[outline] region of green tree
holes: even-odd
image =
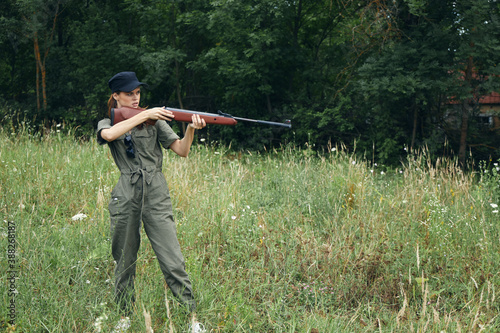
[[[469,105],[470,98],[478,92],[486,92],[486,82],[475,81],[475,88],[471,86],[472,75],[471,56],[482,57],[474,67],[480,74],[479,78],[497,73],[494,64],[498,56],[491,53],[499,46],[492,28],[498,28],[495,8],[496,4],[488,1],[474,2],[473,6],[467,1],[429,2],[417,0],[398,2],[392,10],[397,33],[384,40],[380,52],[372,53],[360,68],[353,84],[352,96],[359,96],[360,109],[365,111],[366,122],[362,132],[367,134],[361,141],[361,146],[367,150],[375,146],[375,153],[380,160],[396,162],[402,151],[403,145],[411,149],[424,144],[435,154],[450,136],[447,126],[450,116],[445,107],[445,103],[449,97],[454,96],[460,100],[462,105]],[[462,114],[462,133],[459,153],[461,161],[464,162],[464,147],[470,110],[466,109]],[[477,43],[473,50],[478,53],[471,54],[471,45]],[[493,89],[492,80],[488,80],[488,88]],[[474,34],[481,34],[481,39]],[[476,39],[472,44],[470,38]]]
[[[398,28],[398,33],[384,42],[380,52],[372,54],[359,69],[358,74],[359,79],[354,85],[357,95],[359,92],[367,122],[361,147],[367,150],[375,148],[374,154],[382,162],[396,162],[405,148],[412,150],[432,136],[437,126],[441,124],[443,116],[441,105],[444,93],[451,82],[448,78],[448,65],[453,57],[449,49],[450,38],[436,22],[444,23],[446,19],[446,10],[438,6],[434,7],[430,6],[424,8],[414,4],[397,8],[398,17],[394,23]],[[440,139],[427,146],[434,152],[442,146],[444,139]],[[425,19],[416,16],[424,9],[428,11]]]
[[[499,5],[496,1],[486,0],[477,1],[467,0],[453,2],[453,14],[454,19],[451,31],[455,37],[453,46],[454,57],[450,72],[454,75],[455,83],[449,90],[461,106],[460,118],[461,118],[458,158],[462,165],[465,165],[467,149],[470,136],[470,130],[469,125],[471,116],[477,111],[478,101],[481,96],[495,90],[500,91],[500,82],[499,78],[500,70],[497,65],[500,61],[500,41],[497,36],[500,29]]]
[[[22,101],[30,100],[30,91],[34,89],[33,86],[35,80],[33,80],[34,67],[26,66],[34,62],[26,60],[33,57],[33,43],[27,39],[27,35],[19,6],[16,0],[7,0],[0,3],[0,96],[12,103],[16,104]],[[32,72],[29,71],[33,68]]]
[[[37,109],[39,113],[42,107],[45,112],[48,106],[47,95],[47,61],[54,39],[58,20],[60,13],[63,9],[64,0],[40,1],[42,0],[17,0],[17,4],[24,23],[26,37],[32,41],[34,53],[36,74],[36,93]]]

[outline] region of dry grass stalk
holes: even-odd
[[[419,268],[420,266],[419,250],[419,246],[417,242],[416,254],[417,264],[417,271],[421,268]]]
[[[422,318],[425,317],[427,308],[427,299],[429,290],[428,285],[429,284],[425,284],[425,291],[423,291],[424,296],[423,297],[423,305],[422,314]],[[424,282],[423,273],[422,276],[422,287],[424,290]]]
[[[490,326],[492,322],[493,323],[498,316],[498,315],[494,317],[485,325],[479,325],[480,327],[480,329],[478,333],[482,332],[484,330],[489,327],[489,324]]]
[[[172,324],[172,322],[169,305],[167,295],[167,285],[165,285],[165,303],[167,311],[167,317],[169,321],[168,328],[169,333],[174,333],[174,328]]]
[[[474,320],[470,329],[471,331],[475,331],[474,330],[478,322],[480,313],[481,306],[483,299],[483,292],[481,292],[480,299],[477,310],[475,315]]]
[[[152,326],[152,322],[150,313],[145,309],[144,305],[143,304],[143,314],[145,319],[146,333],[154,333]]]
[[[440,323],[439,314],[439,312],[433,307],[432,306],[433,311],[434,323]]]
[[[429,317],[424,326],[421,332],[427,332],[428,327],[431,320],[431,318]]]
[[[403,296],[403,305],[400,311],[398,312],[396,320],[397,326],[399,329],[400,322],[404,317],[406,309],[408,305],[408,302],[407,297],[402,285],[401,286],[401,292]]]

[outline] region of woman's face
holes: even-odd
[[[114,98],[117,102],[117,106],[118,108],[125,107],[137,108],[139,106],[140,98],[140,87],[137,87],[137,88],[130,92],[124,92],[114,93],[113,96]]]

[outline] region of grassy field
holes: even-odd
[[[235,153],[225,148],[198,144],[187,159],[165,153],[164,170],[172,195],[178,235],[198,300],[198,318],[213,332],[500,332],[500,241],[498,173],[497,165],[487,172],[463,173],[452,161],[442,160],[431,166],[424,153],[411,157],[398,169],[384,169],[336,148],[320,156],[310,150],[287,148],[262,154],[246,152]],[[0,199],[1,293],[0,328],[12,332],[98,332],[96,322],[108,333],[119,318],[113,299],[113,261],[110,254],[108,199],[119,174],[107,147],[99,147],[95,141],[81,142],[56,127],[41,139],[25,129],[13,133],[7,128],[0,129]],[[186,332],[188,319],[185,311],[165,288],[165,284],[147,237],[143,236],[137,267],[136,303],[131,332],[146,332],[149,315],[154,332]],[[15,315],[15,327],[10,327],[11,316]]]

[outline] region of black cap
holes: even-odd
[[[119,91],[128,92],[132,91],[141,85],[147,86],[147,84],[139,81],[136,76],[135,72],[120,72],[112,77],[108,82],[109,87],[113,93]]]

